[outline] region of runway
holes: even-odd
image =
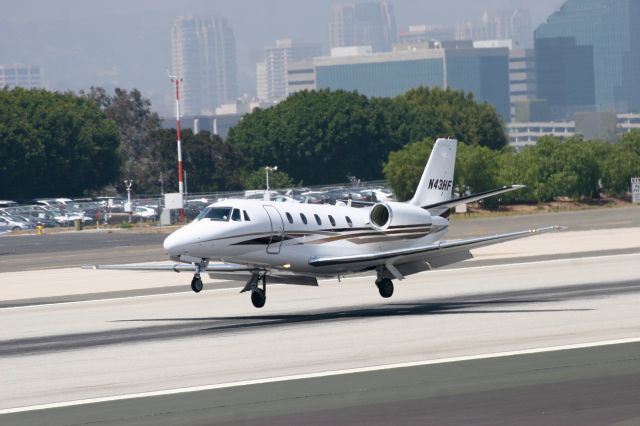
[[[394,298],[381,300],[370,276],[323,281],[319,288],[270,285],[266,307],[256,311],[234,283],[206,281],[207,290],[199,294],[184,291],[188,275],[65,269],[0,273],[0,372],[0,424],[282,424],[581,424],[639,424],[640,416],[640,288],[640,228],[615,228],[545,235],[482,249],[474,260],[447,270],[430,271],[396,283]]]
[[[397,294],[390,302],[379,299],[369,277],[326,283],[319,288],[271,287],[267,307],[257,312],[235,289],[102,300],[2,309],[3,335],[0,345],[0,409],[5,409],[138,393],[384,365],[442,359],[640,337],[640,316],[636,315],[640,294],[639,253],[591,258],[509,264],[431,272],[415,276],[397,285]],[[217,413],[217,399],[202,399],[203,405],[180,405],[197,397],[183,395],[165,417],[157,415],[167,396],[143,398],[146,414],[132,409],[130,400],[131,416],[122,418],[107,401],[88,411],[86,405],[6,415],[1,424],[28,419],[51,419],[51,413],[62,413],[59,424],[76,423],[70,416],[80,415],[79,425],[93,421],[97,412],[116,423],[171,424],[178,412],[194,424],[206,424],[198,413]],[[542,357],[540,371],[572,392],[586,380],[598,380],[639,391],[638,373],[640,352],[637,344],[611,346],[620,348],[594,364],[584,363],[574,375],[564,373],[573,362],[561,363]],[[243,396],[255,386],[226,390],[240,399],[224,407],[225,416],[214,416],[216,421],[241,421],[275,416],[272,423],[282,423],[312,413],[312,418],[323,419],[322,413],[336,407],[312,403],[316,388],[293,387],[297,391],[271,405],[272,393],[263,394],[257,405],[248,410]],[[446,377],[463,367],[465,384],[451,398],[483,396],[475,368],[461,366],[467,363],[442,364],[436,369]],[[391,402],[411,405],[409,395],[395,392],[407,383],[401,368],[388,371],[389,377],[370,386],[388,396],[398,396]],[[520,374],[537,377],[538,371],[525,359],[511,374],[494,359],[490,363],[498,382]],[[367,392],[344,407],[346,419],[358,420],[358,407],[372,405]],[[427,392],[440,382],[427,374],[417,387]],[[592,377],[592,367],[600,362],[609,375]],[[307,394],[305,409],[293,402]],[[592,356],[582,348],[576,359]],[[519,380],[510,385],[527,386],[528,382]],[[591,394],[600,396],[597,385]],[[394,403],[384,413],[394,412]],[[342,390],[349,381],[335,387]]]

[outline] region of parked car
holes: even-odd
[[[36,226],[26,222],[18,221],[14,220],[7,216],[0,216],[0,231],[15,231],[32,229]]]
[[[37,224],[42,225],[47,228],[55,227],[59,227],[60,223],[55,219],[54,215],[48,212],[40,210],[30,210],[25,212],[29,217],[33,217]]]
[[[132,216],[139,221],[146,220],[155,220],[157,215],[156,210],[152,208],[143,206],[134,206]]]

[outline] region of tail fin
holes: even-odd
[[[451,139],[438,139],[435,144],[414,196],[409,203],[416,206],[421,207],[435,204],[450,200],[452,196],[453,183],[456,153],[457,147],[457,140]]]

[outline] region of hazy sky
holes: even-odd
[[[300,40],[322,42],[327,49],[329,5],[343,1],[329,0],[111,0],[106,1],[86,0],[0,0],[0,64],[29,63],[42,65],[50,90],[77,90],[94,85],[110,87],[138,88],[153,100],[155,109],[165,111],[170,105],[171,89],[166,78],[166,69],[170,62],[170,28],[176,16],[192,14],[219,15],[228,18],[236,35],[240,90],[253,91],[255,63],[260,61],[263,47],[274,43],[275,39],[288,37]],[[483,12],[498,13],[502,10],[517,7],[527,8],[531,12],[534,28],[562,4],[563,0],[448,0],[392,0],[399,30],[414,24],[451,25],[467,20],[478,20]]]

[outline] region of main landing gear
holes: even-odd
[[[384,298],[389,298],[393,295],[394,289],[394,285],[391,279],[384,277],[379,277],[376,281],[376,285],[378,288],[380,296]]]
[[[266,274],[259,275],[255,274],[250,281],[251,287],[251,299],[252,303],[255,308],[261,308],[265,306],[266,300]],[[262,288],[260,288],[259,283],[262,282]]]
[[[251,291],[251,299],[253,306],[257,308],[261,308],[265,305],[266,301],[266,273],[262,273],[254,272],[251,277],[244,287],[241,291],[241,293]],[[262,283],[262,286],[259,284]]]

